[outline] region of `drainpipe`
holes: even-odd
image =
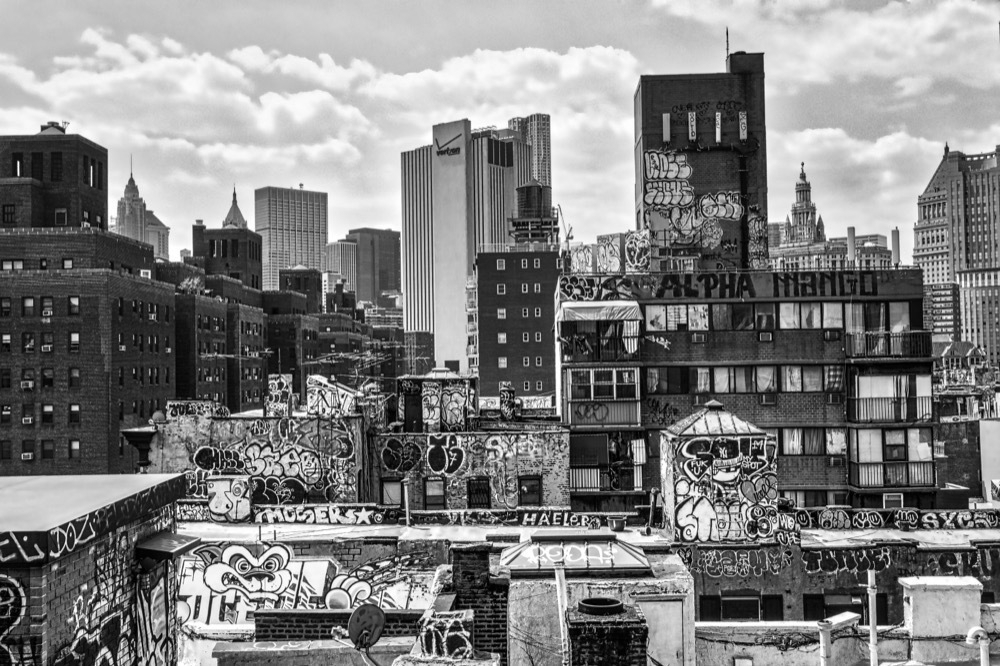
[[[832,639],[832,624],[828,621],[822,620],[817,622],[820,635],[820,666],[828,666],[830,656],[830,650]]]
[[[877,586],[875,578],[875,571],[870,568],[867,572],[867,581],[869,616],[869,642],[870,666],[878,666],[877,645],[877,624],[876,620],[877,616],[876,606]]]
[[[989,653],[990,639],[986,631],[981,627],[975,626],[967,633],[966,643],[971,645],[978,641],[980,650],[980,666],[990,666],[990,657]]]
[[[409,485],[410,481],[408,478],[402,480],[403,500],[405,511],[405,522],[407,527],[410,527],[411,523],[409,492]]]

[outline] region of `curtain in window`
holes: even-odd
[[[756,378],[757,392],[764,393],[774,392],[777,390],[776,373],[776,368],[773,366],[756,366]]]
[[[730,372],[731,368],[723,367],[716,367],[712,369],[714,382],[714,388],[716,393],[727,394],[732,392],[732,384],[730,380]]]
[[[932,460],[931,441],[931,429],[925,428],[912,428],[907,430],[907,438],[908,460],[915,461],[923,462]]]
[[[662,305],[646,305],[646,331],[661,331],[666,330],[666,308]]]
[[[871,331],[885,331],[886,312],[885,303],[881,302],[870,302],[865,304],[865,320],[866,330]]]
[[[931,375],[916,375],[916,396],[929,397],[932,395],[932,379]]]
[[[822,327],[822,319],[820,303],[804,303],[800,305],[802,328],[809,329],[818,329]]]
[[[835,328],[844,328],[844,312],[842,303],[822,303],[823,321],[823,327],[832,329]]]
[[[802,390],[806,392],[821,392],[823,389],[823,368],[820,366],[804,366],[802,369]]]
[[[687,305],[668,305],[666,308],[666,316],[667,330],[675,331],[678,330],[687,330]]]
[[[803,428],[803,451],[804,455],[823,455],[825,452],[825,444],[823,430],[822,428]]]
[[[843,428],[827,428],[825,432],[826,442],[826,453],[829,455],[842,455],[846,453],[846,430]]]
[[[774,330],[775,326],[775,305],[772,303],[766,303],[762,304],[757,304],[755,308],[756,316],[756,330]]]
[[[639,320],[625,320],[623,323],[623,340],[626,353],[633,354],[638,350]]]
[[[729,304],[711,305],[712,321],[712,328],[715,330],[732,330],[732,318],[731,309]]]
[[[909,303],[905,302],[890,302],[889,307],[889,320],[890,330],[895,333],[902,332],[910,330]]]
[[[829,365],[825,366],[825,377],[826,391],[831,392],[839,392],[843,391],[844,370],[843,366]]]
[[[709,368],[698,367],[692,369],[694,390],[695,393],[708,393],[711,391],[710,380],[710,373]]]
[[[660,393],[659,388],[659,368],[648,368],[646,371],[646,379],[647,393],[654,394]]]
[[[749,393],[754,392],[754,367],[738,367],[734,369],[735,379],[735,393]]]
[[[709,330],[709,308],[707,304],[702,304],[698,305],[692,305],[688,306],[688,325],[690,330],[695,331],[705,331]]]
[[[783,329],[796,329],[800,328],[800,307],[798,303],[780,303],[780,327]]]
[[[782,390],[785,392],[802,392],[802,366],[783,366]]]
[[[801,455],[803,452],[803,434],[801,428],[782,428],[783,452],[786,455]]]
[[[883,458],[881,430],[877,429],[860,429],[852,431],[852,433],[856,439],[857,447],[857,461],[862,463],[873,462],[882,462]]]
[[[733,328],[736,330],[752,330],[754,327],[754,313],[752,304],[732,304],[733,320]]]
[[[849,303],[845,305],[845,329],[847,333],[860,333],[865,330],[864,319],[864,303]]]

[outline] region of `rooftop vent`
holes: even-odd
[[[613,598],[599,597],[581,599],[578,604],[578,611],[585,614],[603,616],[620,614],[625,610],[622,601]]]

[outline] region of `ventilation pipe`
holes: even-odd
[[[900,236],[898,226],[891,231],[891,241],[892,263],[893,267],[898,267],[900,263]]]
[[[855,227],[851,226],[847,230],[847,260],[849,268],[853,268],[856,260],[856,250]]]

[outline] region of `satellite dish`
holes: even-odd
[[[376,644],[382,634],[385,624],[385,615],[382,609],[374,604],[366,603],[355,609],[348,622],[348,635],[357,650],[367,650]]]

